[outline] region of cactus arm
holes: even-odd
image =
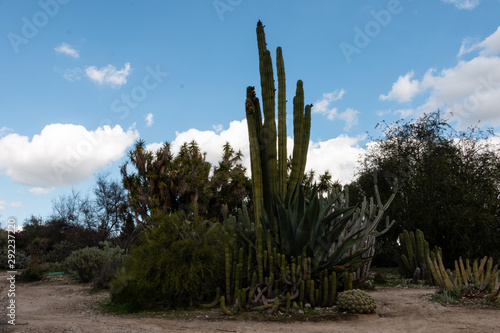
[[[281,47],[278,47],[276,51],[276,59],[278,82],[278,158],[278,192],[282,198],[285,198],[287,187],[287,138],[286,115],[286,93],[285,70]]]
[[[224,296],[221,296],[220,300],[221,308],[222,312],[227,315],[232,315],[232,312],[227,309],[226,307],[225,300]]]
[[[303,122],[304,114],[303,112],[304,108],[304,97],[303,82],[300,80],[297,81],[296,94],[293,100],[293,114],[294,136],[294,144],[293,151],[292,168],[290,177],[290,181],[287,188],[286,202],[288,202],[292,193],[294,187],[299,181],[300,177],[301,159],[302,157],[301,140],[304,127],[302,126]]]
[[[260,118],[260,107],[258,98],[255,95],[255,88],[250,86],[247,89],[247,93],[245,105],[249,140],[251,164],[252,183],[254,211],[255,221],[256,225],[260,225],[261,211],[261,206],[263,202],[263,179],[261,161],[261,147],[259,142],[259,138],[262,126]]]

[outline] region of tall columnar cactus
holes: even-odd
[[[441,248],[436,247],[435,251],[430,251],[428,242],[426,241],[423,233],[421,230],[417,229],[415,233],[413,231],[409,232],[405,230],[399,235],[400,247],[400,253],[397,259],[399,266],[398,271],[403,277],[412,278],[418,267],[420,269],[419,278],[423,280],[427,280],[428,282],[433,283],[433,275],[429,270],[427,262],[427,258],[430,257],[434,259]]]
[[[304,174],[310,134],[311,114],[311,105],[304,106],[304,99],[303,84],[300,79],[297,83],[297,91],[293,101],[294,145],[290,181],[287,182],[286,111],[286,88],[284,63],[281,48],[277,47],[278,105],[278,131],[276,131],[275,112],[275,89],[272,63],[270,51],[267,50],[263,23],[259,21],[257,25],[257,35],[263,108],[264,115],[262,118],[259,99],[255,96],[255,87],[248,87],[245,105],[250,146],[251,165],[253,188],[254,212],[256,224],[260,223],[263,207],[267,213],[274,236],[278,234],[278,225],[274,215],[274,199],[275,193],[279,193],[282,197],[289,197],[295,185],[301,182]],[[277,148],[277,135],[278,137],[278,152]]]

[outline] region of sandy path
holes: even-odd
[[[96,306],[98,301],[107,298],[107,293],[89,293],[89,286],[69,283],[66,279],[56,279],[49,282],[22,284],[16,285],[16,327],[1,325],[2,331],[43,333],[48,332],[177,332],[360,332],[438,332],[442,333],[453,332],[500,332],[500,310],[475,307],[466,307],[438,304],[429,301],[429,296],[434,292],[434,288],[383,288],[369,293],[376,299],[378,306],[376,315],[356,315],[336,321],[279,323],[275,322],[238,321],[222,317],[219,311],[211,311],[188,313],[174,318],[160,314],[119,316],[100,313]],[[1,296],[6,295],[6,283],[2,282]],[[0,273],[0,281],[6,281],[6,273]]]

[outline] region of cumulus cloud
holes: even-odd
[[[481,0],[441,0],[445,3],[447,3],[455,5],[456,8],[460,9],[464,9],[471,10],[478,6]]]
[[[99,69],[95,66],[86,67],[85,72],[88,78],[102,86],[104,84],[114,87],[119,87],[127,82],[126,78],[131,72],[131,68],[130,63],[126,63],[122,69],[118,71],[113,65],[108,65]]]
[[[146,127],[150,127],[152,126],[154,122],[153,115],[154,114],[151,113],[147,114],[147,115],[145,119],[146,123]]]
[[[339,180],[343,183],[349,183],[353,178],[353,171],[360,155],[365,151],[359,144],[366,137],[356,137],[354,138],[344,135],[326,141],[310,142],[306,170],[315,170],[318,175],[323,173],[328,169],[335,179]],[[245,119],[241,121],[234,121],[230,123],[229,128],[218,131],[200,131],[196,129],[190,129],[184,132],[176,133],[176,138],[171,144],[171,148],[174,155],[178,153],[183,143],[195,140],[199,145],[201,150],[207,153],[206,158],[212,165],[216,165],[222,156],[222,147],[228,141],[236,151],[240,149],[243,155],[242,164],[246,167],[248,176],[250,173],[250,157],[248,141],[248,133],[246,121]],[[287,143],[287,149],[289,157],[293,152],[293,139],[288,136]],[[163,143],[154,143],[146,146],[146,149],[154,151],[163,146]]]
[[[78,51],[73,48],[69,45],[65,43],[62,43],[61,45],[55,48],[55,50],[56,52],[65,54],[74,58],[79,58],[79,54]]]
[[[338,119],[343,120],[345,124],[344,130],[348,130],[354,125],[358,124],[358,116],[359,112],[353,109],[348,108],[343,112],[339,112],[338,108],[330,105],[337,100],[341,100],[345,93],[345,89],[337,89],[332,92],[328,93],[324,93],[321,100],[316,101],[313,105],[312,112],[321,114],[326,116],[328,120],[332,120]]]
[[[364,148],[360,146],[360,142],[365,140],[365,136],[350,137],[346,135],[341,135],[326,141],[314,142],[310,142],[307,158],[306,171],[313,169],[318,176],[328,170],[332,175],[334,180],[338,180],[344,184],[351,182],[354,178],[354,171],[361,155],[365,152]]]
[[[1,211],[5,210],[5,206],[7,203],[5,201],[1,200],[0,201],[0,211]]]
[[[399,76],[398,80],[394,83],[390,92],[386,95],[381,94],[379,97],[382,100],[395,100],[399,102],[408,102],[412,100],[415,95],[419,92],[419,80],[411,80],[414,74],[412,70],[403,76]]]
[[[133,128],[125,131],[117,124],[113,129],[109,126],[100,127],[95,130],[88,130],[83,126],[68,124],[52,124],[45,126],[41,133],[30,138],[16,133],[12,133],[0,138],[0,172],[5,173],[15,182],[26,185],[36,187],[29,192],[35,194],[41,194],[53,187],[72,185],[89,178],[96,172],[123,157],[128,147],[130,147],[139,136]]]
[[[477,50],[481,50],[477,56],[468,61],[460,60],[454,67],[442,69],[439,73],[435,68],[428,69],[421,80],[410,80],[414,73],[410,72],[403,77],[400,76],[389,93],[383,97],[388,100],[391,95],[395,101],[402,102],[416,95],[427,93],[427,98],[423,104],[401,110],[406,114],[417,114],[428,113],[440,109],[449,115],[452,120],[457,121],[460,127],[475,125],[480,121],[482,125],[491,125],[496,126],[500,125],[500,114],[497,109],[500,104],[500,47],[495,55],[490,55],[495,49],[492,40],[496,40],[500,34],[498,30],[478,45]],[[399,85],[406,86],[402,82],[413,84],[416,89],[405,98],[403,93],[396,93],[394,87]]]

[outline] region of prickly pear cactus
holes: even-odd
[[[340,311],[346,311],[352,313],[371,313],[375,312],[376,307],[376,303],[372,296],[371,296],[364,291],[359,289],[354,289],[346,291],[340,293],[337,298],[337,306]]]

